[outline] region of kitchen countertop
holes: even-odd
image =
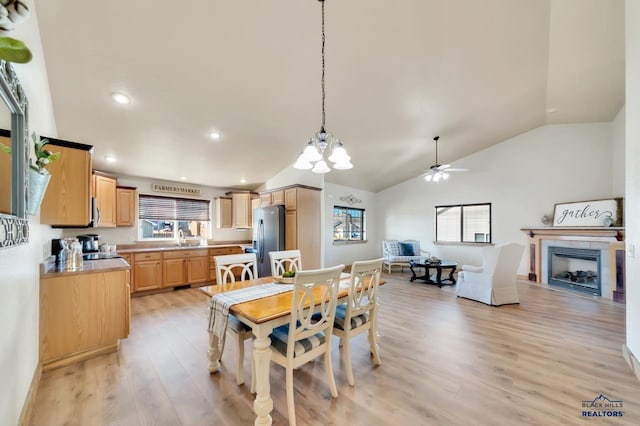
[[[169,251],[184,250],[207,249],[211,248],[230,247],[252,247],[252,245],[248,243],[232,243],[228,244],[210,244],[203,246],[165,246],[133,248],[122,248],[115,247],[118,254],[136,253],[145,252]]]
[[[68,275],[75,275],[91,273],[98,273],[130,269],[130,265],[122,258],[115,258],[111,259],[89,260],[83,261],[83,265],[81,269],[74,271],[58,271],[54,263],[46,262],[40,264],[40,278],[47,278],[58,277]]]

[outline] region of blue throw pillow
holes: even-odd
[[[413,244],[409,243],[404,243],[400,242],[399,244],[400,248],[400,255],[403,256],[415,256]]]

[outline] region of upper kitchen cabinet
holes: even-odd
[[[243,229],[252,227],[252,195],[257,195],[248,191],[243,192],[230,192],[226,193],[227,196],[231,196],[232,206],[232,227]]]
[[[118,186],[116,189],[116,226],[121,227],[133,227],[135,224],[135,220],[137,192],[136,188]]]
[[[116,227],[116,180],[115,178],[100,172],[94,171],[93,177],[94,189],[94,195],[96,202],[98,217],[97,227]]]
[[[88,145],[65,141],[47,137],[49,141],[51,151],[61,153],[60,160],[50,163],[49,168],[51,178],[40,209],[40,223],[58,226],[70,226],[85,227],[92,221],[91,208],[92,178],[92,157],[93,147]]]
[[[232,193],[232,223],[234,228],[252,228],[252,222],[251,199],[250,193]]]
[[[232,198],[228,197],[220,197],[215,199],[216,219],[216,224],[217,228],[231,228],[233,224],[232,223]]]

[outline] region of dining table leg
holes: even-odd
[[[270,346],[271,341],[269,336],[273,328],[266,324],[258,324],[253,327],[253,331],[255,338],[253,345],[253,357],[255,368],[256,398],[254,402],[254,411],[256,415],[255,425],[272,425],[272,418],[270,414],[273,409],[273,401],[270,394],[270,382],[269,378],[270,372],[271,350]]]

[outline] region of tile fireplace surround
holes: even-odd
[[[620,227],[547,227],[545,228],[525,228],[521,230],[528,235],[528,251],[529,267],[528,280],[540,283],[548,283],[548,248],[552,246],[600,250],[601,268],[601,297],[624,303],[624,259],[625,255],[624,234],[624,228]]]

